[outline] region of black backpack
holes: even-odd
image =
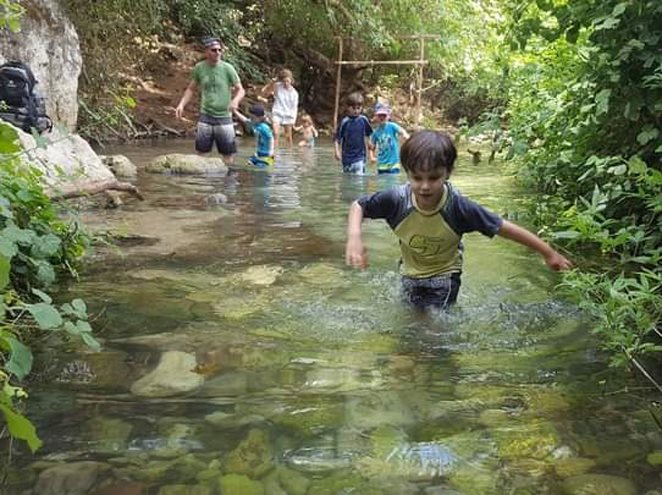
[[[37,82],[30,68],[22,62],[10,61],[0,66],[0,118],[9,122],[27,132],[34,128],[40,133],[52,129],[52,120],[46,115],[44,99],[36,89]]]

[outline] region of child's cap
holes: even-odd
[[[391,111],[391,110],[388,104],[384,103],[377,103],[374,108],[374,114],[377,115],[381,114],[386,115],[390,115]]]
[[[249,113],[257,117],[263,117],[265,114],[265,110],[263,105],[259,104],[253,104],[249,109]]]
[[[207,49],[216,46],[220,48],[222,44],[219,38],[215,37],[207,37],[202,40],[202,42],[203,46]]]

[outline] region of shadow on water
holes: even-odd
[[[340,173],[329,142],[313,150],[282,150],[272,170],[253,170],[243,164],[251,144],[244,144],[237,163],[227,176],[194,177],[139,175],[136,181],[148,199],[115,210],[84,213],[90,224],[130,239],[116,247],[98,246],[79,284],[62,288],[61,298],[83,297],[96,317],[95,326],[104,348],[98,353],[62,346],[45,349],[39,359],[40,382],[33,386],[29,413],[46,445],[34,456],[20,450],[3,493],[61,494],[64,486],[78,486],[76,493],[213,494],[409,494],[600,493],[644,493],[660,485],[657,471],[650,459],[662,451],[662,440],[643,403],[595,389],[597,383],[617,389],[593,343],[581,313],[552,295],[555,279],[534,256],[517,246],[472,235],[466,237],[466,264],[459,304],[448,313],[416,315],[400,303],[396,263],[399,248],[390,230],[380,222],[364,223],[371,265],[365,273],[346,269],[343,261],[347,207],[358,196],[402,182],[403,177],[349,176]],[[477,166],[460,161],[454,181],[461,190],[500,213],[516,211],[519,198],[495,165]],[[157,147],[137,146],[104,151],[126,153],[140,167],[157,154],[189,151],[190,142],[164,142]]]

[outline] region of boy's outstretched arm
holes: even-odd
[[[363,210],[356,200],[350,207],[348,219],[346,253],[346,264],[359,269],[364,270],[368,265],[367,252],[363,243],[362,234]]]
[[[557,271],[566,270],[572,268],[572,262],[556,251],[547,243],[531,232],[519,226],[508,221],[504,220],[502,225],[498,233],[499,236],[509,239],[528,247],[534,250],[543,256],[546,264],[551,268]]]

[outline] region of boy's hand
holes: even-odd
[[[367,251],[361,239],[354,239],[350,238],[347,242],[346,249],[346,264],[358,269],[365,270],[368,266],[368,262]]]
[[[339,151],[337,149],[334,153],[334,154],[336,161],[340,161],[341,159],[341,155]]]
[[[570,269],[573,265],[571,261],[566,258],[559,253],[554,251],[545,257],[545,263],[551,268],[556,271],[562,271]]]

